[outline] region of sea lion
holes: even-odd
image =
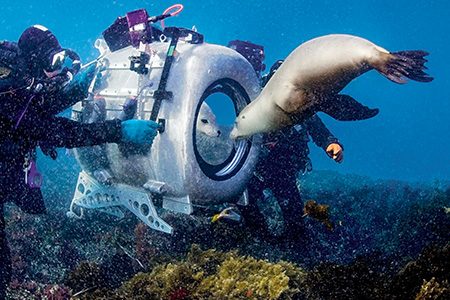
[[[212,137],[219,137],[221,134],[221,132],[218,125],[216,121],[216,117],[214,113],[211,108],[210,108],[206,102],[202,102],[196,124],[196,129],[207,136]]]
[[[393,82],[401,84],[406,82],[406,78],[422,82],[428,82],[434,80],[424,72],[427,52],[419,50],[395,52],[390,52],[365,39],[356,36],[340,34],[334,34],[316,38],[302,44],[291,53],[270,80],[257,98],[242,110],[236,119],[234,127],[230,135],[232,139],[249,137],[253,134],[274,131],[304,121],[318,111],[324,112],[336,119],[344,121],[369,119],[378,113],[378,109],[371,109],[361,104],[348,95],[338,94],[342,89],[355,78],[370,70],[375,69]]]

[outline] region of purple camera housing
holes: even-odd
[[[151,32],[151,27],[148,23],[149,17],[145,9],[141,9],[127,13],[126,17],[127,19],[128,25],[131,44],[135,47],[139,47],[140,42],[146,42],[148,36],[151,36]]]
[[[127,13],[125,17],[118,17],[113,24],[106,29],[102,34],[109,48],[113,52],[131,45],[137,48],[142,40],[142,42],[151,42],[152,30],[148,22],[148,12],[144,9],[140,9],[138,10]]]

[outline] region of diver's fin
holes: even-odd
[[[350,121],[363,120],[371,118],[377,115],[379,111],[377,108],[373,109],[363,105],[350,96],[346,95],[339,94],[334,97],[326,99],[320,106],[319,110],[329,115],[335,119],[341,121]]]
[[[420,50],[412,50],[410,51],[403,51],[390,53],[390,56],[387,60],[387,62],[379,67],[375,67],[378,71],[390,80],[396,83],[402,84],[406,82],[406,78],[417,81],[422,82],[429,82],[434,79],[423,71],[428,68],[424,65],[427,61],[424,57],[428,55],[428,53],[424,51]]]

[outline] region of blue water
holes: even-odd
[[[264,45],[266,50],[266,63],[269,67],[273,61],[285,57],[299,44],[315,36],[333,33],[347,33],[362,36],[390,50],[424,49],[430,52],[428,68],[435,80],[429,84],[411,82],[403,86],[396,85],[373,71],[359,78],[348,87],[346,92],[367,105],[380,108],[381,112],[376,118],[362,122],[342,123],[325,116],[324,121],[345,146],[345,162],[341,165],[337,165],[315,146],[311,146],[313,163],[316,169],[332,169],[340,172],[361,174],[377,178],[393,178],[413,181],[450,180],[450,156],[448,152],[450,144],[450,98],[447,90],[450,85],[449,65],[450,52],[449,31],[450,4],[446,1],[306,1],[274,1],[234,0],[222,1],[191,0],[183,2],[185,9],[179,17],[169,20],[166,24],[189,27],[195,25],[206,37],[207,42],[225,44],[232,39],[243,39]],[[16,40],[26,27],[33,24],[43,24],[55,33],[64,47],[74,48],[86,62],[97,54],[92,45],[101,32],[119,16],[131,10],[144,7],[152,14],[159,14],[174,1],[107,1],[103,0],[89,1],[7,1],[1,0],[1,39]],[[66,164],[64,159],[55,163],[47,161],[55,169]]]

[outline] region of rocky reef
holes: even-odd
[[[131,299],[423,299],[448,299],[450,266],[449,227],[450,188],[448,184],[438,182],[426,185],[410,184],[394,181],[379,181],[357,176],[343,175],[330,172],[315,172],[299,179],[303,201],[312,199],[326,207],[334,230],[330,230],[320,220],[299,216],[299,226],[304,227],[304,234],[296,238],[287,238],[283,233],[283,218],[270,196],[258,205],[265,216],[265,231],[247,227],[245,218],[242,223],[211,222],[213,211],[205,210],[193,217],[165,212],[162,217],[175,227],[174,236],[152,231],[130,214],[120,221],[91,210],[85,220],[71,220],[64,217],[66,200],[51,199],[49,213],[42,216],[25,215],[12,205],[8,205],[6,215],[8,237],[11,248],[13,264],[13,280],[10,286],[9,299]]]
[[[329,263],[323,263],[310,270],[306,270],[293,263],[283,261],[273,262],[240,255],[237,251],[223,252],[211,249],[204,251],[194,244],[184,259],[156,265],[150,272],[141,272],[115,289],[111,289],[107,279],[99,283],[98,268],[93,272],[81,267],[71,273],[69,287],[77,287],[83,293],[78,293],[77,299],[168,299],[172,300],[193,299],[305,299],[309,300],[328,299],[448,299],[449,292],[448,277],[450,270],[450,246],[426,248],[416,261],[409,262],[405,267],[395,274],[380,271],[376,262],[367,258],[360,258],[348,265],[341,265]],[[86,280],[90,281],[91,289],[84,286]],[[81,281],[76,283],[76,278]]]

